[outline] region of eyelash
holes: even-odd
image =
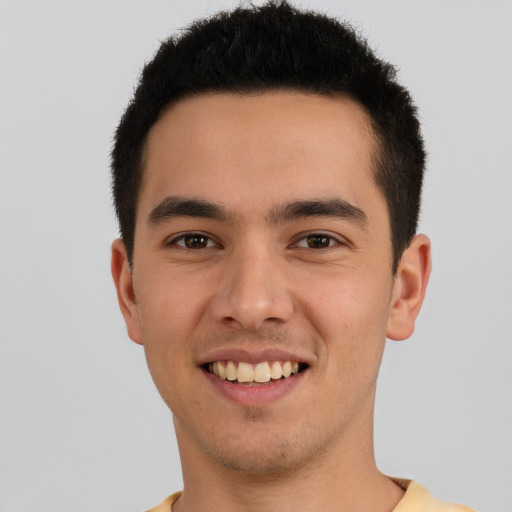
[[[308,249],[325,250],[335,246],[344,245],[344,243],[337,238],[329,234],[322,232],[313,232],[300,236],[291,246],[303,249]],[[220,246],[209,236],[199,232],[190,232],[178,236],[169,241],[166,245],[171,245],[178,246],[186,250],[200,250],[210,248],[213,246],[218,247]],[[201,239],[206,245],[199,247],[188,247],[186,244],[186,238],[195,239],[193,238]],[[308,245],[299,245],[299,243],[303,241],[307,244],[315,238],[327,243],[327,245],[323,247],[312,247]]]
[[[205,249],[211,247],[210,243],[215,244],[213,245],[218,246],[211,237],[199,232],[188,232],[190,233],[185,233],[174,238],[165,244],[170,245],[178,246],[186,250],[194,250]],[[192,238],[201,238],[206,241],[207,246],[193,248],[186,245],[186,238],[194,239]],[[181,241],[184,243],[179,243]]]
[[[307,249],[325,250],[335,246],[344,245],[338,238],[327,233],[321,232],[314,232],[301,236],[292,246]],[[327,241],[327,245],[323,247],[312,247],[308,245],[303,245],[299,245],[299,242],[304,241],[308,244],[311,240],[316,238],[323,241]]]

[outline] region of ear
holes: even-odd
[[[387,329],[387,337],[394,340],[403,340],[411,336],[414,331],[415,321],[423,302],[431,270],[431,249],[430,240],[424,235],[416,235],[401,257],[395,277]]]
[[[111,271],[116,288],[119,305],[125,321],[129,337],[135,342],[142,345],[142,335],[139,318],[139,311],[133,285],[133,278],[129,263],[127,252],[124,244],[121,239],[116,239],[112,245]]]

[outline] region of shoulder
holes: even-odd
[[[476,512],[472,509],[465,506],[453,503],[443,502],[437,499],[423,487],[414,481],[408,481],[393,479],[407,491],[400,502],[392,512]]]
[[[147,512],[171,512],[172,506],[175,501],[181,496],[181,492],[177,492],[167,498],[161,503],[155,507],[148,510]]]

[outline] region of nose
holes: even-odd
[[[213,314],[216,320],[230,326],[255,331],[267,325],[283,323],[289,320],[294,310],[293,298],[286,278],[285,261],[280,261],[263,250],[258,253],[249,251],[233,256],[225,265],[219,288],[211,304]]]

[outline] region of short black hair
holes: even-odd
[[[270,2],[262,6],[241,7],[196,21],[179,34],[164,41],[154,57],[143,69],[139,83],[116,131],[111,162],[113,195],[121,236],[132,264],[137,203],[144,168],[143,155],[148,133],[167,106],[181,99],[211,92],[246,94],[265,91],[288,90],[333,97],[344,95],[357,101],[369,114],[377,142],[374,178],[386,201],[389,212],[393,253],[393,272],[395,272],[402,253],[416,233],[420,206],[422,184],[426,157],[416,109],[407,90],[397,82],[397,73],[394,67],[376,56],[365,40],[349,25],[322,14],[300,10],[286,2]]]

